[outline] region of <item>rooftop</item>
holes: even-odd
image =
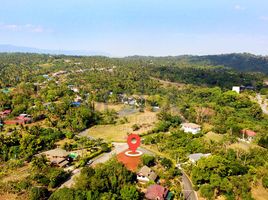
[[[195,162],[202,158],[203,157],[207,157],[211,155],[210,153],[206,154],[200,153],[196,153],[194,154],[190,154],[188,157],[189,159]]]
[[[156,180],[157,176],[157,174],[147,166],[143,166],[139,171],[138,174],[142,174],[143,175],[151,180],[154,180],[152,181]]]
[[[256,136],[257,133],[251,130],[250,130],[245,129],[241,131],[242,134],[246,134],[248,136],[252,137]]]
[[[159,200],[165,200],[166,196],[167,198],[168,193],[168,189],[160,185],[154,184],[149,186],[145,195],[146,198],[152,200],[158,199]]]
[[[55,157],[64,157],[68,156],[69,153],[66,151],[62,149],[58,148],[54,149],[47,151],[41,153],[44,154],[48,156]]]
[[[141,162],[141,158],[140,156],[134,157],[130,157],[125,155],[125,152],[129,150],[126,150],[122,152],[117,155],[117,160],[125,165],[125,167],[131,171],[135,172],[137,170],[138,166]]]
[[[185,127],[195,129],[202,127],[201,126],[197,124],[193,123],[183,123],[182,126]]]

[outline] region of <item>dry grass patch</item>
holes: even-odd
[[[214,133],[214,132],[211,131],[209,132],[208,133],[204,135],[204,139],[208,141],[210,141],[210,140],[218,142],[223,139],[223,135]]]
[[[13,170],[9,172],[7,176],[4,176],[1,180],[3,183],[11,181],[19,181],[24,179],[28,176],[30,175],[29,166],[30,165],[26,165],[26,166],[21,167]]]
[[[144,111],[146,112],[140,113],[136,113],[126,117],[128,121],[128,122],[124,124],[106,125],[98,125],[94,126],[88,130],[87,134],[95,138],[103,138],[104,140],[111,141],[126,141],[127,135],[129,133],[134,133],[139,134],[147,131],[152,129],[157,119],[156,113],[154,112]],[[136,124],[140,126],[140,130],[133,131],[132,127],[135,123]]]
[[[114,104],[106,103],[96,102],[94,103],[95,105],[95,110],[100,111],[100,112],[104,111],[108,109],[108,110],[112,110],[112,109],[116,111],[117,112],[123,109],[126,106],[123,104]]]
[[[1,194],[0,192],[0,200],[23,200],[28,199],[28,195],[25,194],[21,195],[13,194],[9,193],[5,193]]]
[[[250,143],[240,141],[236,143],[230,145],[229,148],[235,149],[238,150],[236,149],[241,149],[245,151],[249,151],[250,148],[260,148],[258,145]]]
[[[267,200],[268,196],[268,190],[263,187],[262,187],[261,183],[260,185],[254,188],[252,188],[252,197],[256,200]]]

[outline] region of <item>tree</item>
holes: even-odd
[[[144,165],[150,166],[149,167],[154,165],[155,163],[155,157],[150,155],[144,154],[142,157],[143,166]]]
[[[47,188],[43,187],[35,187],[31,188],[29,197],[30,199],[31,200],[46,200],[49,195],[49,192]]]
[[[171,168],[173,164],[171,160],[167,158],[165,158],[165,157],[160,160],[161,165],[162,165],[166,168]]]
[[[268,175],[267,175],[263,177],[262,180],[262,184],[264,188],[268,188]]]
[[[209,200],[212,200],[214,196],[214,189],[211,185],[207,184],[203,185],[200,187],[200,189],[201,195]]]
[[[46,155],[41,154],[43,155],[41,155],[38,157],[34,157],[31,162],[31,168],[36,171],[41,170],[41,171],[48,167],[48,161],[45,156]]]
[[[139,193],[137,189],[134,185],[124,185],[120,191],[120,195],[122,200],[136,200],[140,199],[140,197]]]

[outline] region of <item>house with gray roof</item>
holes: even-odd
[[[197,153],[193,154],[190,154],[188,157],[190,161],[190,162],[195,163],[203,157],[207,157],[211,155],[210,153],[205,154],[201,153]]]

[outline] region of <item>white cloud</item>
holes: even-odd
[[[50,29],[46,29],[39,25],[27,24],[10,24],[0,23],[0,30],[3,30],[16,32],[20,31],[29,32],[39,33],[48,32],[54,32]]]
[[[234,9],[238,11],[241,11],[246,9],[246,8],[242,6],[237,4],[237,5],[234,6]]]

